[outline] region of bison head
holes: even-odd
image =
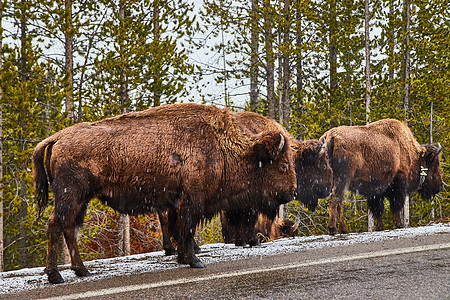
[[[440,192],[443,188],[442,170],[440,168],[440,153],[442,149],[440,145],[438,147],[431,145],[422,145],[426,150],[424,154],[421,158],[421,184],[418,191],[424,199],[429,199],[436,194]]]
[[[300,142],[298,147],[296,147],[294,157],[296,167],[297,179],[297,194],[296,198],[309,208],[309,210],[314,211],[318,204],[318,198],[325,198],[330,195],[332,186],[332,173],[326,148],[326,141],[323,143],[317,140],[309,140],[307,141]]]
[[[299,233],[299,229],[298,231],[299,224],[294,222],[293,221],[288,219],[285,219],[280,223],[282,235],[285,237],[294,237],[298,235]]]
[[[277,211],[279,205],[291,201],[293,198],[296,187],[296,180],[295,169],[293,161],[292,152],[289,142],[280,132],[271,131],[269,132],[264,132],[259,135],[249,159],[252,160],[256,169],[256,173],[261,181],[260,188],[260,205],[261,212],[272,215]]]

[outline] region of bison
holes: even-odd
[[[135,215],[155,211],[168,211],[176,216],[176,227],[178,240],[177,262],[196,268],[205,267],[194,253],[194,234],[197,224],[203,219],[210,218],[221,210],[240,209],[244,210],[255,209],[269,214],[281,204],[292,200],[296,187],[296,179],[290,142],[281,130],[264,131],[256,135],[243,132],[237,122],[235,115],[227,110],[211,106],[190,103],[167,105],[105,119],[97,122],[77,124],[60,131],[39,143],[33,152],[34,176],[38,207],[41,212],[48,202],[49,182],[54,196],[54,210],[48,222],[47,262],[45,271],[51,283],[64,282],[57,268],[57,254],[59,238],[63,232],[71,257],[71,267],[77,276],[90,275],[81,259],[76,242],[76,229],[82,225],[88,203],[93,198],[97,198],[105,204],[122,213]]]
[[[225,243],[234,243],[238,246],[242,246],[248,243],[248,244],[253,245],[258,242],[263,242],[270,241],[284,237],[293,237],[298,235],[298,224],[288,219],[281,220],[278,216],[271,218],[261,213],[257,214],[256,223],[253,227],[246,227],[241,224],[245,222],[239,222],[243,215],[239,214],[236,215],[232,212],[227,212],[222,211],[220,216],[222,227],[222,235]],[[232,221],[238,216],[238,220]],[[230,221],[235,225],[229,225]]]
[[[289,140],[294,154],[294,161],[297,178],[297,184],[296,199],[300,201],[307,206],[309,210],[314,211],[317,206],[319,198],[324,198],[330,195],[332,184],[332,171],[330,166],[326,149],[326,142],[321,142],[317,140],[299,141],[292,137],[287,130],[273,119],[251,112],[242,112],[240,113],[235,113],[238,122],[245,133],[256,134],[268,130],[282,130]],[[244,245],[246,244],[255,245],[259,242],[256,236],[257,232],[253,225],[258,219],[258,211],[254,210],[243,211],[234,209],[230,211],[225,211],[221,217],[222,225],[222,234],[226,243],[234,241],[236,245]],[[277,211],[272,211],[271,215],[266,215],[267,220],[274,220]]]
[[[394,216],[394,225],[399,228],[404,226],[400,216],[400,212],[405,202],[405,197],[415,191],[419,192],[423,198],[428,199],[443,189],[442,173],[440,166],[440,156],[441,148],[430,145],[421,146],[415,139],[409,127],[398,120],[390,119],[385,119],[363,126],[343,126],[332,129],[323,134],[320,140],[326,140],[331,166],[333,170],[333,184],[332,195],[330,200],[328,228],[330,235],[337,234],[336,219],[338,219],[340,233],[348,233],[344,220],[343,208],[344,196],[347,190],[367,197],[369,208],[376,220],[376,230],[383,230],[382,216],[384,209],[383,201],[385,197],[389,199],[391,212]]]

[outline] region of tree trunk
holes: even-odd
[[[265,12],[264,17],[264,30],[265,40],[266,62],[266,72],[267,92],[268,112],[268,116],[276,120],[275,102],[274,79],[274,58],[272,40],[272,18],[269,12],[271,5],[269,0],[264,0],[264,8]]]
[[[404,59],[404,114],[405,122],[407,122],[410,99],[410,32],[409,34],[410,28],[410,21],[411,17],[410,6],[410,0],[406,0],[403,2],[404,10],[404,29],[405,41],[404,48],[405,52]]]
[[[389,67],[389,76],[390,88],[391,100],[394,101],[394,73],[395,69],[394,64],[395,60],[394,56],[395,34],[395,28],[393,24],[394,16],[394,5],[393,0],[389,0],[389,16],[390,20],[389,25],[391,30],[390,34],[388,38],[389,52],[389,58],[390,56],[389,64],[388,69]]]
[[[336,0],[331,0],[330,5],[330,14],[329,27],[330,25],[329,32],[329,53],[330,75],[330,93],[331,95],[330,100],[333,101],[337,85],[337,62],[336,29]]]
[[[370,6],[369,0],[365,0],[365,65],[365,73],[366,89],[365,94],[366,98],[365,113],[366,124],[370,123],[370,112],[371,92],[371,83],[370,76],[371,78],[370,59],[370,25],[369,4]]]
[[[65,33],[64,31],[65,39],[65,70],[68,77],[68,85],[69,83],[65,104],[66,110],[68,114],[67,118],[73,122],[74,120],[74,99],[73,76],[73,35],[72,12],[72,0],[65,0]]]
[[[73,75],[73,35],[72,12],[72,0],[65,0],[65,24],[64,28],[65,44],[65,71],[68,78],[68,86],[66,98],[65,103],[65,108],[67,112],[67,119],[74,123],[74,98]],[[64,265],[70,263],[70,256],[69,251],[64,238],[62,238],[62,260]]]
[[[120,214],[119,219],[120,232],[119,233],[119,255],[130,255],[131,253],[130,238],[130,222],[129,215],[125,214]]]
[[[430,135],[430,144],[433,144],[433,102],[431,102],[430,115],[430,127],[429,131]],[[431,221],[434,221],[435,219],[435,203],[434,198],[433,196],[431,204],[431,208],[430,217]]]
[[[128,214],[120,214],[119,221],[119,249],[120,255],[130,255],[130,222]],[[122,69],[120,76],[120,105],[122,114],[127,113],[129,109],[127,106],[128,100],[128,86],[126,80],[126,76],[125,71],[127,70]],[[119,19],[120,23],[123,23],[125,19],[125,4],[124,0],[119,1]],[[118,50],[122,53],[125,49]]]
[[[366,124],[368,124],[370,120],[370,112],[371,90],[371,83],[370,79],[371,75],[370,64],[370,25],[369,4],[370,6],[369,0],[365,0],[365,62],[366,64],[365,69],[366,89],[365,93],[366,99],[365,114]],[[369,209],[368,214],[368,232],[372,232],[374,228],[374,220],[372,212]]]
[[[284,0],[284,11],[285,17],[284,21],[285,23],[283,29],[283,42],[286,47],[284,47],[286,51],[282,54],[283,62],[282,60],[283,66],[283,85],[282,87],[283,95],[282,99],[283,123],[284,126],[289,127],[290,109],[290,78],[291,74],[290,63],[290,59],[287,46],[290,42],[289,35],[289,28],[291,27],[286,24],[290,24],[289,19],[289,14],[290,0]]]
[[[302,97],[303,83],[302,56],[302,45],[303,41],[302,24],[302,15],[300,11],[300,4],[297,4],[296,21],[297,24],[296,29],[296,44],[297,48],[296,61],[296,76],[297,74],[296,83],[296,105],[299,119],[303,117],[303,101]],[[304,139],[303,135],[297,137],[301,140]]]
[[[406,18],[404,23],[405,45],[404,70],[404,118],[406,124],[408,120],[408,114],[410,103],[410,21],[411,17],[410,6],[410,0],[406,0],[403,2],[404,8],[404,17]],[[405,227],[409,227],[409,197],[406,197],[405,201],[404,206],[401,213],[403,223]]]
[[[278,62],[278,122],[283,125],[283,118],[284,120],[283,113],[283,55],[281,50],[282,40],[282,29],[280,24],[278,27],[278,42],[280,46],[277,54]]]
[[[128,103],[128,89],[126,80],[126,70],[122,69],[120,75],[120,103],[121,113],[123,114],[128,112],[127,101]],[[122,0],[119,3],[119,20],[123,27],[124,26],[125,14],[125,2]],[[123,55],[126,50],[121,47],[123,46],[120,46],[120,50],[121,59],[124,59],[124,55]]]
[[[27,248],[27,229],[25,225],[27,220],[27,209],[28,205],[27,200],[27,192],[25,180],[21,177],[19,177],[19,195],[21,202],[19,213],[20,224],[19,227],[19,263],[21,268],[25,268],[28,267]],[[21,30],[21,51],[20,64],[21,82],[25,87],[29,77],[27,71],[27,57],[26,55],[27,31],[25,11],[23,8],[21,14],[20,26]],[[21,111],[20,125],[22,133],[26,131],[25,124],[26,112]],[[26,148],[25,138],[21,133],[19,137],[21,150],[25,152]],[[21,171],[25,170],[26,166],[21,166]]]
[[[258,60],[258,50],[259,46],[258,39],[258,17],[257,19],[258,13],[257,8],[258,0],[251,0],[251,21],[252,19],[251,28],[251,46],[250,69],[250,109],[255,112],[258,108],[259,102],[258,79],[259,75]]]
[[[153,18],[154,30],[154,41],[159,42],[160,38],[160,9],[159,5],[160,5],[159,1],[154,1],[153,6],[154,4],[154,14]],[[162,88],[161,83],[161,77],[158,73],[158,70],[156,70],[156,74],[153,76],[154,86],[154,106],[160,106],[161,104],[161,91],[160,89]]]

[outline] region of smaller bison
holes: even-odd
[[[328,152],[333,173],[333,186],[329,209],[329,218],[328,227],[330,235],[337,234],[336,219],[338,219],[340,233],[348,233],[344,220],[343,206],[345,193],[347,190],[367,197],[369,208],[376,220],[376,230],[383,230],[382,216],[384,209],[383,201],[385,197],[389,199],[391,212],[394,216],[394,223],[397,228],[403,227],[400,213],[405,202],[406,196],[417,190],[423,198],[428,199],[443,189],[442,173],[440,166],[440,156],[441,148],[430,145],[421,145],[417,142],[408,126],[398,120],[390,119],[385,119],[363,126],[341,126],[328,131],[319,139],[327,141]]]
[[[314,211],[317,206],[319,198],[326,198],[331,192],[333,174],[329,162],[325,141],[322,142],[317,140],[298,141],[282,126],[273,119],[251,112],[234,113],[244,133],[257,134],[266,130],[282,130],[289,140],[293,154],[295,168],[297,179],[297,189],[295,198],[307,206],[309,210]],[[249,210],[245,211],[237,210],[230,210],[224,212],[221,217],[222,225],[222,233],[226,243],[234,241],[236,245],[255,245],[259,242],[257,236],[257,230],[254,225],[258,219],[259,211],[255,210]],[[270,214],[265,214],[266,220],[274,220],[278,212],[278,208]]]
[[[63,233],[71,258],[71,267],[77,276],[90,275],[81,259],[76,240],[77,228],[82,225],[88,203],[93,198],[97,198],[105,204],[122,213],[131,214],[143,214],[153,211],[169,213],[169,219],[175,220],[171,227],[172,233],[178,240],[178,262],[196,268],[205,267],[195,255],[194,231],[201,220],[210,218],[222,210],[238,209],[243,210],[255,209],[269,214],[281,204],[292,201],[296,187],[296,179],[290,143],[282,130],[263,131],[258,134],[244,133],[231,111],[211,106],[189,103],[168,105],[131,113],[91,123],[80,123],[58,132],[38,144],[33,153],[34,177],[38,205],[40,212],[48,203],[49,182],[54,196],[54,211],[49,220],[47,232],[47,256],[46,273],[51,284],[64,282],[57,268],[57,251],[60,237]]]

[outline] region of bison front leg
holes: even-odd
[[[338,202],[337,208],[339,220],[339,232],[342,234],[348,234],[348,230],[345,223],[344,206],[344,197],[342,197]]]
[[[256,233],[256,228],[255,228],[257,221],[258,217],[258,213],[254,210],[250,210],[245,214],[246,218],[244,220],[242,231],[244,232],[245,236],[245,242],[247,242],[249,246],[255,246],[259,244],[259,240]]]
[[[47,236],[47,261],[45,271],[48,277],[49,282],[54,284],[63,283],[64,281],[58,270],[57,263],[58,247],[62,231],[62,225],[59,221],[54,212],[49,219],[48,223]]]
[[[160,212],[158,210],[158,215],[161,227],[163,240],[163,247],[166,256],[173,255],[176,253],[175,247],[173,245],[171,239],[172,234],[170,233],[169,226],[170,228],[169,219],[169,213],[168,211]]]
[[[179,240],[178,247],[178,255],[177,259],[178,263],[183,264],[189,264],[193,268],[205,268],[204,264],[195,256],[195,243],[194,236],[196,227],[200,220],[200,213],[191,205],[182,205],[179,210],[178,215]]]
[[[403,174],[398,174],[394,179],[393,183],[391,185],[391,192],[388,196],[390,203],[390,208],[392,213],[394,217],[394,224],[396,228],[401,228],[405,227],[402,216],[403,210],[407,195],[406,190],[406,176]]]
[[[384,230],[383,222],[382,217],[384,210],[384,206],[383,199],[384,197],[375,196],[372,196],[368,197],[368,205],[369,209],[372,213],[376,221],[376,231],[380,231]]]
[[[330,235],[335,235],[337,232],[336,221],[337,223],[337,213],[338,201],[340,201],[337,196],[336,193],[336,189],[334,186],[332,193],[329,204],[329,211],[328,230]]]
[[[344,198],[345,188],[343,189],[335,185],[333,188],[332,194],[330,199],[329,212],[328,230],[330,235],[335,235],[337,232],[336,222],[339,221],[339,232],[342,234],[347,234],[348,232],[347,228],[345,224],[345,217],[343,212],[344,202]]]
[[[234,226],[230,224],[230,220],[227,212],[223,211],[221,211],[220,216],[222,231],[222,236],[225,244],[233,243],[235,239],[235,226]]]
[[[404,228],[405,226],[403,219],[404,219],[403,212],[404,214],[403,207],[405,202],[406,196],[404,196],[404,198],[397,197],[399,198],[390,201],[390,203],[391,211],[394,217],[394,226],[397,228]]]

